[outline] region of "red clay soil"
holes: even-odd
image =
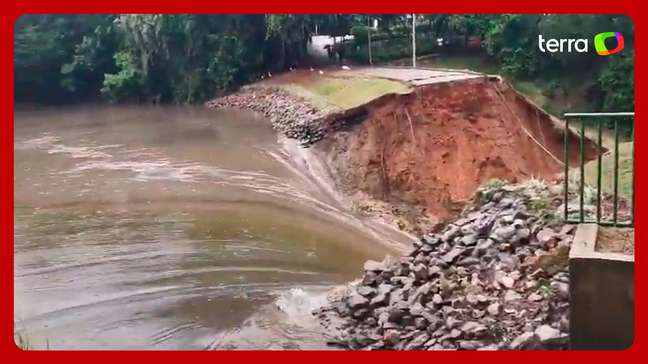
[[[434,84],[423,87],[408,95],[388,95],[366,105],[360,113],[364,116],[360,122],[330,136],[324,147],[328,152],[329,163],[341,188],[347,191],[360,190],[379,200],[421,207],[424,215],[436,222],[446,220],[461,209],[480,185],[494,178],[514,182],[534,177],[554,180],[564,168],[562,161],[564,152],[563,131],[555,126],[549,115],[533,106],[505,83],[484,78],[457,82]],[[570,134],[571,164],[576,163],[578,139]],[[594,145],[588,142],[586,148],[588,159],[595,157]]]

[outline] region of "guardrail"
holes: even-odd
[[[595,223],[605,226],[634,227],[634,191],[635,187],[634,182],[635,155],[634,150],[634,134],[635,129],[634,112],[618,112],[616,113],[565,113],[564,154],[565,167],[564,172],[564,218],[567,223]],[[586,122],[593,122],[596,130],[597,157],[596,166],[596,204],[595,217],[587,216],[585,205],[585,167],[586,161],[585,154]],[[631,162],[631,185],[629,198],[625,195],[621,200],[619,194],[619,161],[620,123],[628,123],[631,129],[631,134],[630,138],[632,150]],[[602,189],[603,167],[602,159],[604,150],[603,143],[603,127],[606,122],[613,122],[614,142],[612,153],[613,163],[613,172],[612,199],[611,216],[603,207],[610,197],[604,195]],[[570,121],[580,120],[578,133],[579,143],[578,177],[579,177],[577,194],[578,202],[578,208],[575,214],[570,209],[569,175],[570,171],[569,158],[570,153],[569,132]],[[620,216],[619,201],[623,202],[625,216]]]

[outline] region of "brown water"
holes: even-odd
[[[264,119],[249,113],[212,111],[201,107],[90,107],[20,111],[15,116],[15,327],[36,348],[64,349],[89,348],[212,349],[304,349],[325,347],[321,329],[309,312],[323,302],[326,290],[359,276],[365,259],[380,259],[394,251],[383,244],[386,240],[394,244],[407,239],[356,217],[341,207],[318,163],[291,141],[280,139]]]

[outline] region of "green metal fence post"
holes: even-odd
[[[614,172],[613,176],[614,180],[613,191],[613,223],[615,227],[618,222],[618,180],[619,148],[619,132],[618,121],[616,118],[614,121],[614,134],[615,132],[614,141]]]
[[[635,177],[635,151],[634,147],[635,137],[634,112],[621,112],[619,113],[565,113],[564,146],[564,213],[565,221],[569,223],[577,223],[594,222],[603,226],[611,226],[634,227],[635,217],[635,191],[634,187]],[[596,129],[597,134],[596,187],[596,220],[586,219],[585,198],[585,186],[586,182],[585,173],[586,154],[585,123],[589,119],[597,120]],[[620,202],[625,202],[624,209],[628,201],[626,196],[620,197],[620,158],[619,153],[621,128],[619,123],[627,121],[626,117],[630,119],[631,133],[631,184],[629,194],[630,214],[627,220],[625,214],[620,222],[619,208]],[[576,133],[579,139],[578,152],[579,171],[580,175],[577,188],[579,209],[577,217],[569,217],[569,199],[570,125],[570,119],[579,119],[581,128],[575,127]],[[603,146],[603,120],[613,121],[614,143],[612,152],[613,166],[612,216],[605,211],[603,204],[608,195],[603,193],[603,177],[604,169],[602,157],[605,150]]]
[[[634,226],[635,214],[635,193],[634,189],[635,183],[635,126],[633,122],[632,129],[632,138],[631,136],[632,144],[632,164],[631,168],[632,172],[631,179],[632,183],[631,194],[631,207],[630,211],[631,215],[631,225]]]
[[[564,219],[569,221],[568,210],[569,194],[568,190],[569,186],[569,118],[565,117],[564,142]]]
[[[597,201],[596,222],[599,223],[601,222],[601,212],[602,180],[602,128],[603,120],[599,118],[598,123],[598,135],[597,144],[598,142],[597,151]]]
[[[583,223],[584,221],[584,194],[585,178],[584,174],[585,154],[584,146],[585,144],[585,118],[581,119],[580,138],[579,150],[580,158],[579,156],[580,172],[580,180],[579,191],[580,195],[579,204],[579,213],[580,222]]]

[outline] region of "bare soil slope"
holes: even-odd
[[[494,178],[515,182],[533,177],[552,179],[563,170],[563,130],[556,126],[550,116],[530,103],[505,83],[492,79],[483,78],[470,80],[435,84],[417,88],[413,93],[405,95],[386,95],[352,112],[355,122],[330,135],[317,146],[325,151],[332,172],[341,190],[351,193],[359,190],[375,199],[402,206],[418,206],[420,213],[434,223],[443,221],[459,212],[478,186]],[[577,162],[578,138],[570,133],[570,164]],[[594,144],[586,142],[588,159],[595,155]]]

